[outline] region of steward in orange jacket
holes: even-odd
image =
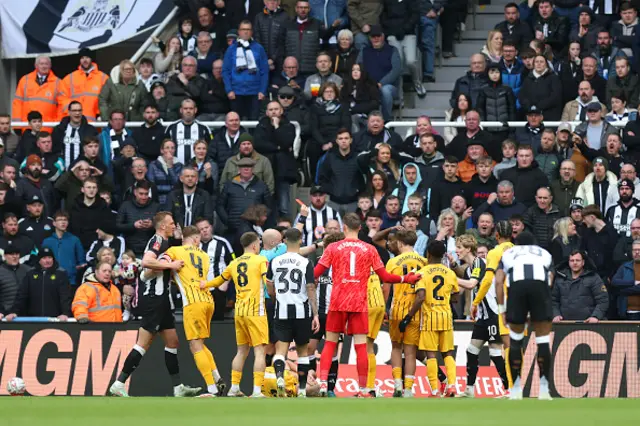
[[[93,54],[89,48],[84,48],[80,50],[80,64],[77,70],[70,73],[62,80],[63,93],[67,96],[62,104],[62,116],[67,116],[69,103],[72,101],[77,101],[81,103],[83,108],[83,114],[90,122],[95,121],[99,115],[98,96],[109,77],[103,72],[99,70],[97,64],[93,62]]]
[[[121,293],[111,280],[112,268],[108,263],[99,263],[94,274],[89,275],[86,282],[78,288],[71,306],[74,317],[79,322],[83,323],[90,322],[122,322],[122,310]]]
[[[66,97],[62,89],[61,81],[51,70],[51,61],[49,57],[41,56],[36,59],[36,70],[22,77],[17,86],[12,106],[12,120],[27,122],[27,114],[31,111],[39,111],[42,115],[44,122],[58,121],[61,118],[63,103]]]

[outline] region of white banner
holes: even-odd
[[[22,58],[33,57],[43,54],[54,56],[74,54],[84,47],[97,49],[118,43],[157,26],[173,8],[173,2],[169,0],[0,0],[0,23],[2,35],[2,49],[4,58]]]

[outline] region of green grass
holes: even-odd
[[[638,416],[638,401],[621,399],[584,399],[544,401],[531,400],[517,401],[500,400],[422,399],[407,400],[399,399],[378,399],[372,400],[346,399],[261,400],[221,398],[217,399],[133,398],[124,399],[100,397],[1,397],[0,402],[0,424],[8,426],[28,425],[33,426],[101,426],[184,426],[191,425],[252,426],[322,425],[327,426],[352,425],[434,425],[546,426],[561,425],[626,425]]]

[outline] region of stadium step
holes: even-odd
[[[479,42],[477,41],[473,42],[469,42],[465,41],[455,45],[455,54],[459,57],[467,58],[467,62],[470,56],[477,53],[481,53],[481,50],[485,42]],[[466,65],[468,66],[468,61]]]
[[[460,77],[466,74],[467,69],[462,67],[456,67],[444,66],[441,68],[436,68],[435,77],[437,83],[428,83],[427,86],[431,86],[433,85],[436,90],[442,85],[449,85],[449,91],[453,87],[452,83],[453,83]],[[467,61],[467,67],[468,65],[468,59]],[[443,66],[445,63],[443,60]]]
[[[494,4],[488,5],[476,6],[476,13],[485,15],[486,14],[497,14],[503,16],[504,14],[504,4]]]
[[[504,15],[502,11],[498,14],[485,13],[483,12],[477,13],[476,20],[476,28],[473,27],[473,18],[472,14],[469,14],[466,21],[466,26],[467,30],[476,30],[488,31],[494,29],[495,25],[504,20]]]

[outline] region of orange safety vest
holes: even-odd
[[[69,103],[72,101],[78,101],[82,104],[83,110],[83,115],[90,121],[95,121],[99,115],[98,97],[102,88],[109,77],[103,72],[99,71],[97,64],[92,63],[92,69],[88,74],[79,66],[77,70],[67,75],[62,81],[62,90],[65,95],[65,99],[62,103],[62,116],[67,116]]]
[[[44,84],[39,85],[37,81],[37,72],[35,70],[21,78],[16,89],[15,96],[12,105],[12,121],[27,121],[27,116],[30,111],[38,111],[42,114],[44,122],[53,122],[57,121],[61,118],[62,106],[59,102],[65,98],[61,85],[61,80],[50,71]]]
[[[122,322],[121,294],[118,288],[112,282],[109,289],[97,282],[88,281],[83,284],[77,289],[72,305],[72,310],[74,317],[78,320],[82,318],[87,318],[92,322]]]

